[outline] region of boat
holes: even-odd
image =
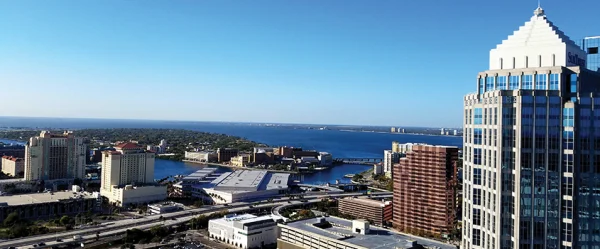
[[[343,176],[346,178],[352,178],[356,175],[354,174],[347,174]]]

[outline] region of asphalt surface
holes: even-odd
[[[96,240],[96,232],[101,238],[118,235],[124,233],[129,229],[137,228],[140,229],[148,229],[157,225],[166,226],[170,226],[185,223],[195,216],[202,214],[207,214],[221,211],[227,209],[231,212],[244,212],[252,209],[263,208],[271,208],[283,205],[294,204],[298,205],[304,203],[296,199],[290,201],[288,197],[274,198],[273,202],[256,205],[252,203],[234,203],[227,205],[218,205],[192,209],[159,215],[146,216],[138,219],[132,219],[112,221],[93,227],[88,227],[71,231],[54,234],[50,234],[0,241],[0,248],[16,247],[21,248],[33,248],[34,244],[44,243],[47,245],[35,248],[48,248],[52,246],[62,245],[74,243],[81,243],[81,241],[92,240]],[[328,197],[342,197],[366,195],[362,193],[344,193],[336,194],[306,195],[306,201]],[[372,195],[390,195],[389,191],[388,192],[372,193]],[[81,234],[82,240],[75,240],[73,236]],[[57,238],[62,239],[62,242],[56,242]],[[164,220],[160,221],[159,216],[163,216]],[[248,207],[253,204],[252,208]]]

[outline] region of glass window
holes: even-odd
[[[473,184],[476,185],[481,185],[482,174],[482,170],[478,168],[474,168],[473,171]]]
[[[522,89],[527,90],[532,90],[533,88],[533,75],[524,75],[522,79]]]
[[[479,84],[478,82],[479,88],[479,92],[480,94],[484,93],[485,86],[484,83],[484,79],[482,76],[479,80]]]
[[[473,214],[473,225],[481,225],[481,210],[477,208],[473,208],[472,212]]]
[[[559,74],[550,74],[550,83],[549,90],[559,90]]]
[[[481,189],[475,188],[473,190],[473,205],[481,205]]]
[[[520,76],[516,75],[512,76],[510,76],[509,80],[509,89],[511,90],[515,90],[519,89],[519,80]]]
[[[507,85],[507,76],[498,76],[497,81],[497,90],[508,90]]]
[[[475,128],[473,131],[473,143],[479,145],[483,144],[482,143],[482,128]]]
[[[482,108],[475,108],[474,111],[474,123],[472,124],[482,124],[482,115],[483,113]]]
[[[488,91],[493,91],[494,89],[494,78],[493,76],[490,76],[486,77],[486,87],[485,91],[487,92]]]
[[[568,127],[573,127],[574,125],[574,109],[572,108],[564,108],[563,111],[563,126]]]
[[[570,77],[570,92],[572,93],[576,93],[577,91],[577,74],[571,74]]]
[[[573,142],[574,137],[573,135],[573,131],[563,131],[563,149],[573,150],[574,140]]]
[[[547,75],[545,74],[537,74],[536,76],[535,89],[538,90],[547,90],[546,84],[547,82]]]
[[[476,165],[481,165],[482,157],[482,149],[480,148],[474,148],[473,151],[473,163]]]

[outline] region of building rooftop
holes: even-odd
[[[224,226],[228,226],[233,227],[235,224],[243,226],[245,224],[249,224],[247,225],[257,222],[261,222],[269,220],[274,221],[275,217],[271,215],[259,216],[258,216],[251,214],[243,214],[239,215],[229,215],[219,219],[214,219],[210,221]]]
[[[19,162],[23,161],[23,158],[18,158],[10,156],[2,156],[2,159],[11,160],[9,161]]]
[[[353,226],[352,221],[335,217],[327,217],[324,219],[332,225],[328,227],[318,227],[314,225],[318,223],[317,219],[300,220],[281,225],[328,238],[332,240],[342,241],[351,244],[371,249],[406,248],[411,248],[406,245],[411,241],[415,241],[422,246],[431,247],[437,247],[443,249],[455,249],[456,246],[419,237],[399,234],[392,231],[376,227],[370,226],[369,233],[364,235],[351,232]]]
[[[376,200],[365,198],[354,198],[351,197],[342,199],[343,200],[352,202],[359,203],[371,206],[380,207],[382,207],[386,205],[386,202]]]
[[[25,205],[45,203],[52,202],[58,202],[61,200],[66,200],[80,198],[89,199],[96,198],[91,194],[83,192],[79,192],[75,194],[69,190],[65,192],[43,193],[26,194],[22,195],[0,196],[0,206],[6,205],[11,206]]]
[[[211,168],[207,167],[199,170],[189,175],[182,178],[183,181],[198,181],[203,180],[209,176],[213,174],[214,174],[217,169],[218,168]]]
[[[206,184],[198,185],[195,187],[210,188],[220,191],[233,191],[238,192],[249,191],[259,191],[277,189],[287,189],[289,181],[290,174],[269,172],[265,170],[238,170],[236,171],[223,173],[211,182]]]
[[[120,149],[141,149],[141,148],[138,144],[129,142],[125,142],[127,143],[122,143],[115,146],[115,148]]]

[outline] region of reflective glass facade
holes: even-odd
[[[580,40],[576,42],[588,55],[587,54],[587,59],[586,61],[588,70],[597,71],[600,69],[600,54],[598,50],[599,50],[600,44],[600,36],[596,37],[590,37]]]
[[[592,87],[600,82],[600,75],[589,71],[562,67],[553,67],[533,72],[529,70],[497,70],[480,73],[478,81],[481,92],[465,96],[465,111],[463,161],[464,180],[463,185],[463,248],[487,248],[502,249],[531,248],[600,249],[600,92],[593,92],[599,87]]]

